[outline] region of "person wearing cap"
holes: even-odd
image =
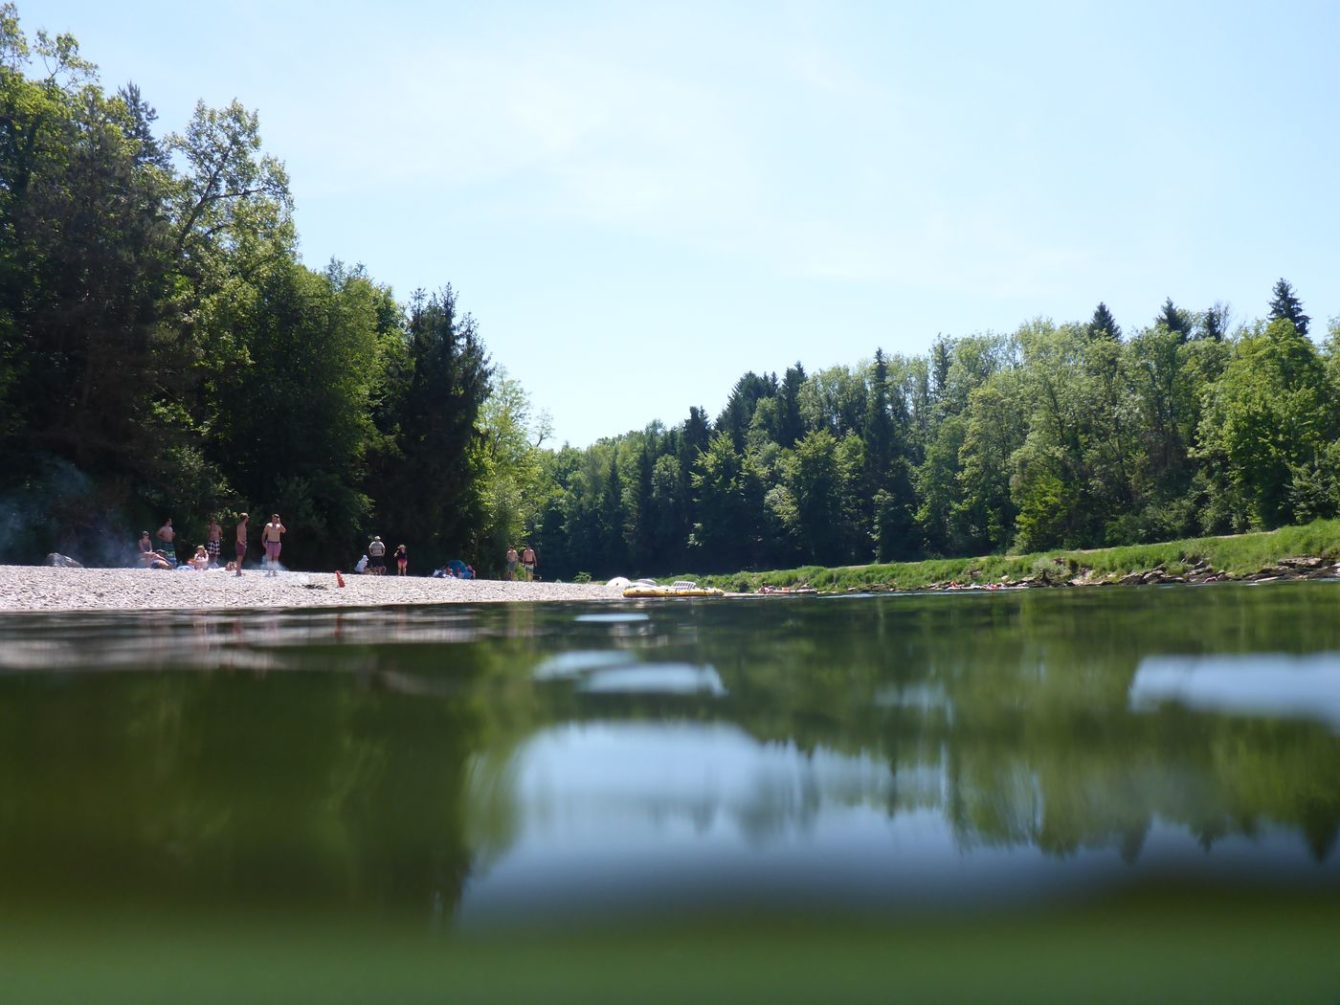
[[[374,535],[368,546],[367,553],[369,560],[369,570],[372,575],[380,576],[384,574],[386,547],[379,536]]]

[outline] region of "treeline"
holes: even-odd
[[[579,450],[567,448],[546,457],[551,487],[535,522],[543,566],[550,575],[664,574],[840,564],[1138,543],[1275,526],[1336,515],[1340,500],[1340,323],[1320,351],[1308,337],[1310,319],[1288,281],[1276,282],[1268,318],[1227,331],[1227,309],[1221,305],[1194,314],[1167,300],[1155,318],[1127,338],[1103,303],[1088,323],[1029,322],[1012,334],[938,339],[924,357],[874,355],[871,363],[807,373],[799,362],[782,375],[745,373],[713,422],[697,407],[674,429],[656,425]]]
[[[133,84],[108,93],[70,35],[24,34],[14,4],[0,5],[0,560],[33,561],[55,549],[95,562],[117,563],[140,531],[173,516],[185,542],[201,541],[209,515],[281,513],[292,529],[284,558],[304,567],[345,567],[368,532],[411,544],[422,565],[483,548],[485,539],[512,534],[516,517],[502,514],[506,530],[491,530],[513,472],[493,462],[499,448],[482,434],[480,418],[497,379],[472,318],[461,311],[450,285],[402,303],[363,271],[334,262],[318,272],[300,262],[285,168],[262,150],[256,115],[236,103],[217,109],[199,105],[185,130],[157,138],[154,109]]]
[[[486,575],[498,572],[508,545],[534,544],[544,578],[710,572],[1133,543],[1305,521],[1340,511],[1340,325],[1320,351],[1308,337],[1309,319],[1287,281],[1277,282],[1268,318],[1229,330],[1223,306],[1192,314],[1167,300],[1154,320],[1126,336],[1101,303],[1089,323],[1029,322],[1013,334],[939,338],[925,356],[895,356],[808,373],[799,362],[781,375],[745,373],[715,419],[696,407],[674,428],[658,424],[584,448],[543,449],[544,423],[532,423],[525,391],[490,361],[476,326],[449,285],[401,301],[362,270],[334,262],[318,272],[300,262],[284,166],[262,150],[256,115],[235,102],[220,110],[199,105],[185,130],[158,138],[155,111],[132,83],[109,94],[70,35],[25,37],[13,3],[0,5],[0,561],[39,561],[48,550],[111,565],[127,559],[137,533],[172,515],[185,543],[201,540],[210,515],[280,512],[290,529],[284,558],[306,569],[347,566],[371,533],[409,545],[416,572],[461,556]]]

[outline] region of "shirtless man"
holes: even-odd
[[[514,546],[509,546],[505,556],[506,568],[506,574],[505,578],[510,581],[516,579],[516,572],[519,560],[517,551]]]
[[[164,556],[172,565],[177,562],[174,542],[175,536],[175,531],[172,525],[172,518],[168,517],[163,525],[157,530],[156,535],[162,545],[161,550]]]
[[[272,514],[271,521],[263,528],[261,540],[265,551],[268,574],[276,577],[282,543],[281,539],[286,530],[282,523],[278,514]]]
[[[537,554],[531,546],[525,545],[521,558],[521,563],[524,570],[524,578],[528,581],[534,581],[537,562]]]
[[[206,549],[211,565],[218,566],[221,547],[222,529],[216,517],[211,516],[207,534]]]
[[[239,515],[239,520],[236,526],[236,575],[240,577],[247,550],[248,523],[249,515],[244,512]]]

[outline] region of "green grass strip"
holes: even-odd
[[[1018,555],[1000,555],[837,567],[805,566],[794,569],[712,575],[682,575],[662,580],[695,579],[699,584],[739,592],[755,592],[761,587],[812,587],[824,592],[907,591],[941,587],[951,582],[967,585],[1011,584],[1043,577],[1052,582],[1068,582],[1076,578],[1091,582],[1116,582],[1131,575],[1157,571],[1170,578],[1196,572],[1199,579],[1206,574],[1206,567],[1222,578],[1241,578],[1274,572],[1283,560],[1314,557],[1330,563],[1340,559],[1340,520],[1319,520],[1305,525],[1284,527],[1273,531],[1086,550],[1066,549]]]

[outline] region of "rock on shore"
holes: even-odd
[[[333,573],[284,572],[270,578],[259,570],[248,570],[240,578],[222,571],[66,568],[35,566],[0,566],[0,611],[118,610],[334,607],[542,601],[583,601],[621,599],[622,590],[602,584],[574,584],[441,579],[414,577],[345,575],[346,587],[340,588]]]

